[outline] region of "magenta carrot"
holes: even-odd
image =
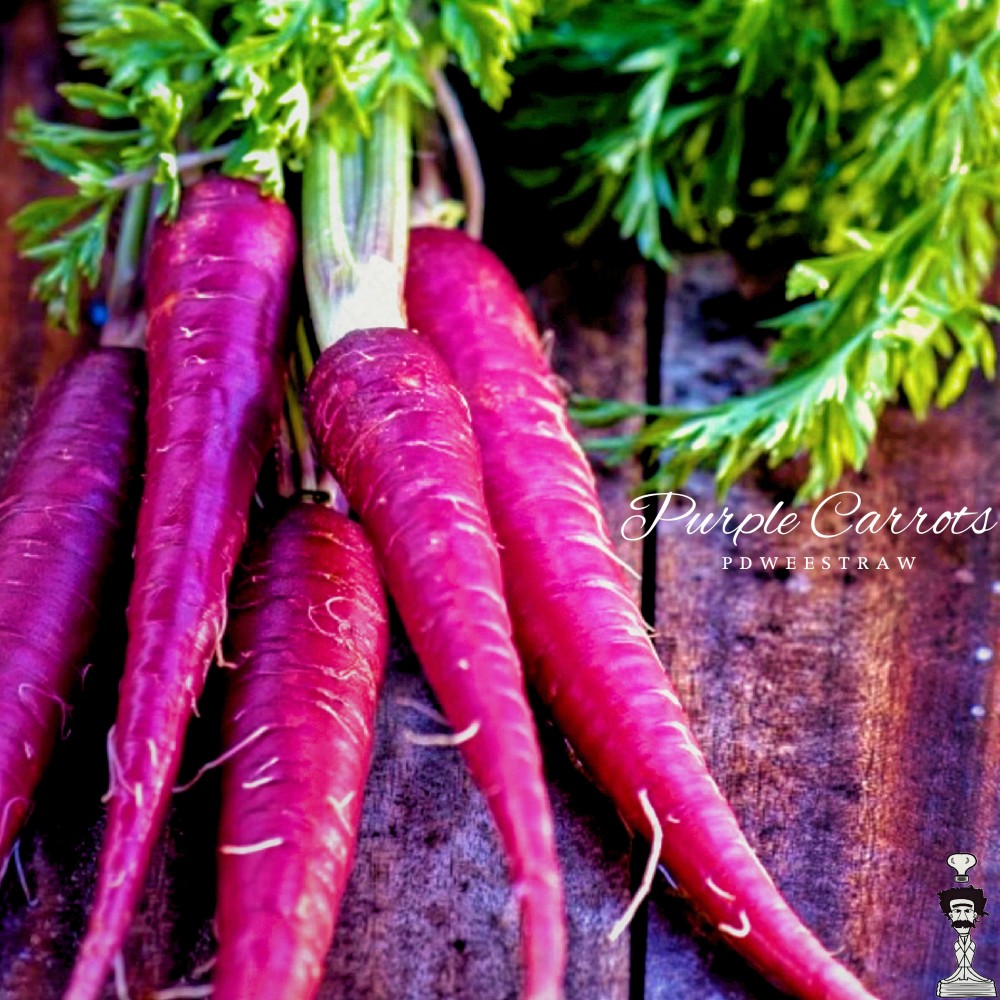
[[[93,1000],[100,994],[113,957],[122,946],[176,776],[185,729],[224,631],[226,590],[246,533],[248,511],[262,458],[273,439],[282,397],[284,322],[296,243],[293,219],[285,205],[263,198],[252,183],[211,176],[186,191],[177,222],[160,227],[153,240],[147,278],[149,400],[146,479],[137,528],[135,576],[128,611],[129,639],[117,718],[109,743],[111,779],[109,812],[90,921],[67,994],[68,1000]]]
[[[374,123],[372,140],[361,152],[361,204],[344,203],[346,165],[324,134],[315,135],[303,177],[304,272],[316,337],[324,350],[308,382],[304,408],[322,460],[337,479],[372,542],[385,579],[411,643],[497,825],[520,909],[525,998],[551,1000],[561,996],[566,944],[561,883],[539,747],[504,599],[500,562],[483,495],[482,471],[466,404],[438,355],[405,327],[401,313],[410,175],[408,99],[398,88],[389,94]]]
[[[485,506],[478,455],[465,404],[439,358],[423,341],[403,329],[375,329],[351,332],[322,355],[309,383],[306,408],[322,457],[337,478],[371,538],[407,634],[460,745],[477,785],[483,790],[505,846],[515,894],[521,904],[526,996],[540,1000],[560,996],[565,950],[561,886],[555,856],[552,821],[541,770],[540,754],[503,599],[500,563]]]
[[[223,772],[216,923],[219,946],[212,993],[215,1000],[311,1000],[317,993],[353,858],[372,747],[376,702],[388,648],[387,608],[371,547],[359,526],[330,508],[302,503],[280,519],[266,539],[248,549],[231,596],[227,651],[235,669],[230,679],[224,719],[224,745],[230,756]]]
[[[120,543],[126,506],[138,472],[142,352],[100,347],[68,363],[46,387],[33,412],[27,433],[0,494],[0,678],[7,696],[0,726],[0,874],[31,804],[31,798],[65,724],[97,624],[106,577]]]
[[[824,949],[784,901],[745,840],[732,813],[709,774],[674,689],[662,669],[614,555],[588,463],[572,435],[561,396],[542,351],[530,309],[509,273],[489,250],[460,232],[417,228],[411,235],[405,296],[410,323],[444,358],[470,405],[475,434],[481,448],[488,505],[501,551],[507,596],[518,643],[530,679],[572,746],[632,828],[651,839],[654,827],[641,801],[646,796],[663,834],[662,859],[680,886],[727,940],[778,987],[805,1000],[844,1000],[870,997],[860,983]]]

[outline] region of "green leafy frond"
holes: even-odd
[[[121,197],[120,193],[113,192],[104,196],[95,206],[90,200],[75,196],[47,198],[34,202],[13,218],[11,225],[23,234],[22,251],[26,258],[40,262],[46,265],[33,282],[33,294],[49,304],[49,316],[53,322],[63,324],[73,333],[78,331],[80,306],[84,287],[94,288],[99,280],[112,215]]]
[[[670,267],[670,232],[701,243],[717,243],[732,229],[751,246],[793,234],[817,253],[792,269],[786,290],[794,308],[769,325],[777,335],[770,354],[778,379],[769,389],[701,411],[663,411],[639,437],[597,441],[595,447],[617,458],[649,447],[663,451],[661,482],[679,484],[695,467],[712,467],[723,490],[761,456],[774,463],[806,452],[812,461],[802,497],[812,496],[864,461],[886,403],[903,397],[918,415],[958,399],[972,371],[994,372],[993,313],[980,301],[1000,241],[1000,3],[992,1],[869,4],[847,0],[819,4],[801,0],[709,0],[696,4],[658,0],[628,0],[612,6],[594,2],[533,34],[525,71],[557,61],[567,69],[551,102],[544,95],[521,115],[520,126],[548,129],[555,140],[589,102],[572,88],[596,81],[602,59],[617,67],[623,86],[603,89],[589,140],[566,158],[571,196],[588,202],[578,238],[610,214],[646,256]],[[615,410],[590,403],[577,411],[584,421],[606,422]]]
[[[1000,199],[1000,169],[955,178],[932,203],[886,235],[856,236],[857,249],[835,256],[800,262],[789,279],[790,294],[816,297],[768,324],[779,332],[771,358],[784,372],[771,387],[700,411],[581,402],[574,415],[587,426],[606,426],[638,413],[655,418],[639,435],[624,439],[599,439],[592,448],[617,461],[650,448],[663,456],[655,481],[657,488],[676,489],[697,468],[714,468],[718,490],[723,493],[755,462],[766,457],[771,466],[806,452],[811,468],[797,499],[810,500],[836,481],[845,469],[863,466],[885,405],[903,395],[919,418],[933,405],[948,406],[961,395],[972,372],[979,369],[992,378],[996,368],[995,343],[990,325],[1000,314],[979,302],[979,292],[998,247],[998,234],[986,220],[988,206]]]
[[[401,86],[420,102],[433,102],[425,71],[454,56],[491,104],[500,105],[510,85],[505,67],[541,5],[539,0],[445,0],[432,4],[395,0],[65,0],[62,26],[84,68],[105,77],[103,83],[76,83],[60,88],[69,104],[104,119],[101,128],[45,123],[24,115],[17,133],[24,152],[75,185],[74,211],[25,211],[17,219],[23,247],[46,266],[35,287],[55,320],[75,327],[83,286],[91,286],[99,273],[93,266],[94,247],[106,244],[109,223],[126,187],[138,179],[159,184],[158,210],[172,216],[179,206],[185,158],[207,153],[230,175],[254,178],[267,193],[282,197],[287,170],[301,170],[314,129],[321,129],[345,152],[369,133],[388,91]]]
[[[502,0],[498,3],[485,0],[440,0],[440,33],[447,49],[455,53],[460,66],[481,93],[485,101],[495,108],[499,107],[509,94],[511,78],[506,66],[516,53],[520,40],[529,29],[534,18],[542,10],[541,0]]]

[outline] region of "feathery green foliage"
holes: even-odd
[[[573,238],[582,239],[609,213],[646,256],[671,268],[670,233],[707,245],[738,239],[753,247],[778,237],[797,236],[817,255],[792,268],[787,298],[804,301],[773,323],[776,383],[764,391],[701,411],[652,410],[655,421],[637,437],[596,444],[614,459],[648,447],[663,454],[657,485],[677,485],[696,467],[713,467],[722,491],[762,455],[773,464],[805,451],[812,464],[799,498],[812,497],[865,460],[883,407],[903,394],[916,413],[954,402],[977,367],[992,377],[996,352],[988,323],[998,317],[980,300],[997,252],[1000,198],[1000,5],[996,1],[904,0],[868,4],[859,0],[627,0],[614,4],[571,4],[534,33],[524,65],[529,88],[532,70],[557,63],[562,69],[556,94],[540,94],[518,120],[522,127],[544,127],[557,144],[560,130],[589,124],[591,138],[568,154],[569,197],[587,201],[588,210]],[[627,411],[592,401],[577,406],[583,421],[600,424]]]
[[[505,66],[541,5],[540,0],[440,0],[431,4],[404,0],[124,0],[66,0],[62,26],[84,69],[98,75],[104,82],[67,85],[60,89],[69,104],[104,118],[104,128],[44,122],[24,111],[18,119],[18,137],[25,153],[73,183],[75,193],[31,205],[13,219],[25,254],[46,264],[34,287],[54,320],[76,329],[83,287],[96,284],[111,222],[126,189],[137,181],[151,179],[159,189],[158,212],[173,215],[179,204],[184,167],[217,160],[226,174],[255,178],[269,194],[283,195],[285,170],[300,170],[314,129],[325,129],[339,148],[347,150],[368,133],[388,90],[401,86],[420,102],[432,102],[426,74],[453,56],[490,104],[500,106],[511,84]]]

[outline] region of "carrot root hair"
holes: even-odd
[[[652,837],[649,854],[641,882],[627,909],[615,924],[608,935],[610,941],[616,941],[631,923],[640,907],[649,895],[652,889],[663,844],[663,829],[650,801],[647,790],[643,789],[638,792],[638,798],[652,831]]]

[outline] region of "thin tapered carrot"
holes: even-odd
[[[521,906],[526,998],[551,1000],[561,995],[565,945],[562,890],[555,855],[552,818],[542,775],[540,754],[503,596],[500,563],[483,496],[479,458],[465,404],[436,353],[403,328],[353,331],[322,354],[308,385],[307,411],[322,458],[341,484],[371,538],[403,624],[478,786],[483,790],[504,844],[515,895]]]
[[[128,611],[129,640],[117,719],[109,741],[111,780],[108,820],[100,860],[95,902],[66,997],[70,1000],[96,1000],[127,932],[178,769],[183,736],[224,631],[226,591],[246,533],[248,512],[261,462],[275,434],[282,396],[284,323],[297,239],[291,214],[285,205],[262,197],[253,183],[208,176],[186,192],[177,223],[162,226],[153,238],[147,277],[149,401],[146,477],[137,530],[134,579]]]
[[[657,657],[613,550],[588,463],[571,432],[561,394],[541,349],[533,317],[513,278],[489,250],[460,232],[426,228],[411,232],[405,302],[412,327],[440,352],[468,402],[482,455],[488,505],[500,545],[507,597],[527,675],[570,743],[631,827],[652,840],[657,824],[662,834],[662,858],[675,880],[730,944],[783,990],[807,1000],[860,1000],[871,996],[852,974],[830,956],[783,899],[747,843],[734,816],[709,773],[680,702]]]
[[[69,362],[49,383],[34,409],[26,435],[0,494],[0,678],[8,697],[0,722],[0,874],[31,805],[32,796],[68,719],[71,700],[79,684],[88,648],[96,632],[107,575],[122,539],[128,502],[138,483],[143,358],[140,351],[109,347],[95,349]]]
[[[265,538],[248,547],[231,595],[226,648],[232,667],[224,716],[224,745],[231,754],[223,772],[216,923],[219,948],[213,979],[213,996],[220,1000],[308,1000],[317,994],[354,853],[373,741],[376,700],[388,648],[387,609],[371,546],[358,525],[329,507],[303,503],[288,509]]]
[[[316,134],[303,177],[304,268],[311,316],[322,353],[306,385],[305,410],[320,456],[343,489],[376,550],[386,583],[420,663],[455,733],[452,742],[459,746],[497,824],[520,909],[525,999],[552,1000],[561,996],[566,944],[562,888],[538,743],[503,596],[500,562],[483,495],[482,472],[466,404],[437,353],[406,329],[401,310],[410,174],[408,96],[395,87],[375,120],[371,142],[346,159],[323,134]],[[346,182],[357,173],[361,183]]]

